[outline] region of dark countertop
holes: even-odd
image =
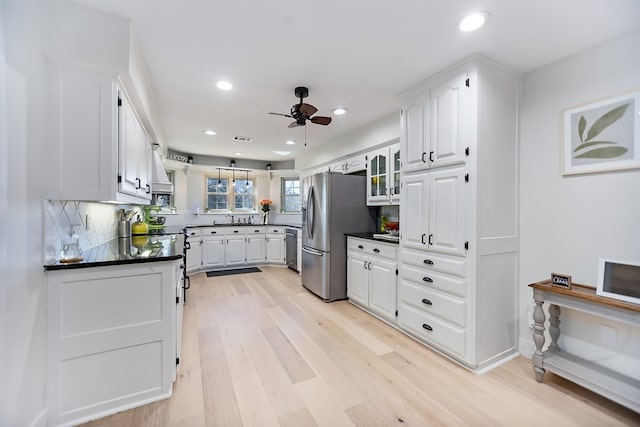
[[[372,240],[379,242],[382,242],[399,245],[399,241],[396,241],[379,238],[373,238],[374,234],[384,234],[382,233],[364,232],[361,232],[357,233],[345,233],[346,237],[347,236]]]
[[[246,223],[237,223],[233,224],[229,223],[223,223],[219,224],[197,225],[186,225],[182,227],[189,228],[194,228],[217,227],[236,227],[241,226],[239,227],[252,226],[264,226],[283,227],[287,227],[301,229],[302,225],[286,224],[268,224],[254,223],[250,224]]]
[[[171,227],[167,227],[163,234],[157,234],[137,235],[125,238],[116,238],[94,248],[83,250],[84,261],[72,263],[59,263],[44,265],[45,271],[73,269],[106,266],[177,260],[183,257],[183,249],[185,236],[180,229],[174,231]]]

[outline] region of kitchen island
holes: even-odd
[[[74,425],[171,396],[179,362],[183,299],[183,249],[184,235],[180,234],[145,235],[116,239],[84,252],[82,262],[64,264],[59,262],[45,266],[48,291],[48,336],[47,377],[48,425]]]

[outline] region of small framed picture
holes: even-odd
[[[571,281],[571,277],[570,275],[566,275],[554,273],[552,273],[551,276],[551,285],[557,287],[559,287],[567,289],[571,289],[572,282]]]
[[[637,304],[640,304],[640,261],[621,261],[601,258],[599,261],[598,278],[596,290],[597,295]]]
[[[616,170],[640,168],[640,92],[626,94],[564,111],[564,120],[563,175],[600,172]]]

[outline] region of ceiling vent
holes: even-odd
[[[241,136],[233,136],[233,140],[239,142],[252,142],[253,138],[249,137]]]

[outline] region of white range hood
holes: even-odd
[[[163,166],[159,144],[153,144],[152,174],[151,192],[157,194],[173,194],[173,184],[169,180]]]

